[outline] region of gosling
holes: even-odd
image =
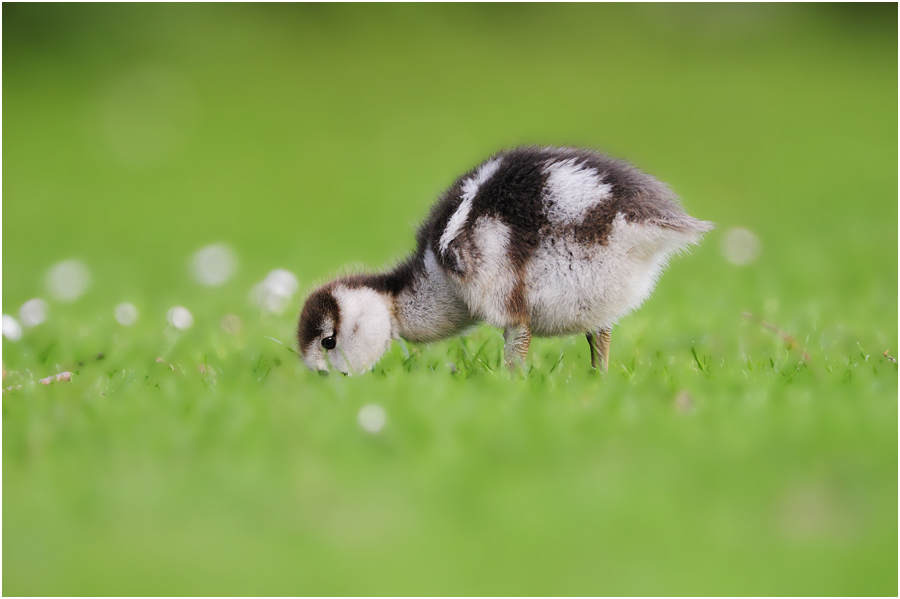
[[[299,318],[298,339],[301,357],[309,370],[326,372],[332,367],[345,374],[368,371],[389,348],[393,338],[424,344],[464,333],[481,322],[503,329],[505,365],[513,371],[524,365],[531,338],[586,333],[593,368],[605,372],[608,367],[611,328],[621,317],[636,309],[649,297],[670,256],[696,243],[715,226],[687,215],[668,186],[625,162],[591,150],[562,147],[523,147],[497,153],[461,177],[441,196],[418,231],[416,252],[388,272],[342,276],[315,290],[306,301]]]

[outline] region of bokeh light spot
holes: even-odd
[[[66,260],[56,264],[49,269],[45,279],[45,285],[49,294],[55,299],[62,302],[71,302],[80,297],[89,287],[91,283],[90,271],[85,264],[77,260]]]
[[[12,315],[2,314],[2,335],[12,342],[18,341],[22,336],[22,328],[18,321]]]
[[[46,320],[47,309],[47,305],[45,301],[39,298],[34,298],[25,302],[21,307],[19,311],[19,315],[22,322],[26,327],[31,327],[36,326],[42,323]]]
[[[761,249],[761,244],[759,239],[756,234],[749,230],[744,228],[736,227],[726,231],[723,238],[721,250],[724,257],[731,263],[737,265],[746,265],[751,263],[757,259]]]
[[[297,277],[291,272],[285,269],[275,269],[268,274],[265,280],[266,285],[271,292],[286,297],[292,297],[299,290],[299,283]]]
[[[122,302],[115,307],[114,312],[115,318],[119,324],[130,327],[137,321],[139,313],[136,307],[132,304],[128,302]]]
[[[208,287],[215,287],[223,285],[233,276],[237,268],[237,259],[236,254],[232,248],[224,244],[211,244],[200,249],[193,256],[191,263],[191,269],[193,277],[198,283]]]
[[[367,404],[360,409],[357,420],[360,426],[368,433],[375,434],[381,431],[386,422],[386,413],[383,407],[377,404]]]
[[[183,330],[189,328],[193,325],[193,317],[190,311],[186,308],[182,306],[176,306],[167,311],[167,320],[169,324],[178,329]]]
[[[256,284],[250,291],[250,302],[265,312],[281,315],[289,307],[299,287],[299,282],[295,274],[285,269],[275,269],[268,274],[264,280]]]

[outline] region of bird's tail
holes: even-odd
[[[716,227],[715,223],[708,221],[699,220],[688,215],[668,217],[653,220],[655,224],[662,228],[674,231],[682,234],[689,238],[691,243],[695,243],[699,242],[703,235]]]
[[[661,229],[662,237],[665,241],[666,252],[670,255],[688,250],[689,247],[698,244],[702,239],[704,234],[715,228],[715,223],[699,220],[685,214],[669,216],[651,221]]]

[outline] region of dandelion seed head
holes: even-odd
[[[193,317],[190,311],[186,308],[182,306],[175,306],[168,311],[167,316],[167,321],[174,327],[181,330],[189,328],[193,325]]]
[[[366,404],[360,410],[357,419],[359,424],[362,429],[371,434],[376,434],[380,432],[386,423],[386,413],[383,407],[377,404]]]
[[[124,326],[132,326],[137,321],[138,315],[138,310],[134,305],[128,302],[122,302],[115,307],[114,314],[117,322]]]
[[[2,314],[2,335],[12,342],[18,341],[22,336],[22,328],[18,321],[12,315]]]
[[[292,273],[284,269],[275,269],[268,274],[264,280],[257,284],[251,289],[250,296],[251,303],[266,312],[280,315],[289,307],[294,296],[299,288],[298,278]]]
[[[209,287],[215,287],[223,285],[233,276],[237,268],[237,259],[236,254],[232,248],[224,244],[218,243],[206,246],[194,253],[191,262],[191,271],[194,279],[202,285]]]
[[[268,290],[272,293],[285,297],[291,297],[296,294],[299,288],[299,283],[297,277],[291,272],[285,269],[275,269],[268,274],[264,282]]]
[[[726,260],[733,264],[741,266],[749,264],[756,260],[761,250],[761,244],[758,236],[748,229],[736,227],[726,231],[723,237],[721,251]]]
[[[46,320],[47,308],[46,302],[39,298],[34,298],[25,302],[21,307],[19,311],[19,315],[22,322],[26,327],[31,327],[36,326],[42,323]]]
[[[85,264],[77,260],[65,260],[54,265],[48,270],[45,280],[45,285],[49,294],[55,299],[62,302],[72,302],[81,296],[89,288],[91,281],[90,271]]]

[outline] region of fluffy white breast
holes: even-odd
[[[509,323],[508,300],[516,282],[516,276],[510,258],[510,227],[497,218],[481,216],[474,224],[471,242],[473,247],[472,255],[467,255],[466,274],[465,283],[460,284],[460,292],[473,314],[495,326],[505,326]]]
[[[620,213],[614,220],[611,234],[606,245],[586,245],[569,236],[552,236],[544,239],[527,269],[528,283],[528,299],[534,334],[541,336],[562,335],[596,330],[613,325],[617,320],[638,307],[649,297],[670,256],[696,241],[695,235],[646,223],[630,223]]]

